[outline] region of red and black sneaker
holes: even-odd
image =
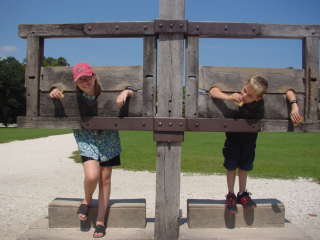
[[[250,196],[252,194],[250,193],[245,191],[240,194],[238,192],[237,197],[237,203],[239,203],[245,208],[254,208],[256,207],[256,203],[252,200]]]
[[[235,194],[230,192],[226,195],[226,199],[225,202],[226,208],[229,212],[230,213],[235,214],[237,212],[237,208],[236,204],[237,202],[237,198]]]

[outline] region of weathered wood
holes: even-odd
[[[268,81],[269,86],[267,92],[270,93],[285,93],[289,89],[294,89],[298,93],[305,93],[305,88],[303,82],[304,75],[304,71],[300,69],[287,69],[265,68],[253,68],[231,67],[222,67],[200,66],[200,73],[199,88],[202,89],[208,90],[214,85],[218,85],[223,91],[230,92],[235,92],[240,91],[247,80],[253,75],[257,74],[265,77]]]
[[[305,111],[305,119],[313,121],[319,119],[319,90],[320,85],[319,83],[320,79],[319,72],[319,38],[310,37],[303,40],[303,67],[305,70],[305,77],[306,81],[305,82],[306,87],[305,94],[306,92]]]
[[[34,35],[46,38],[72,38],[83,37],[81,38],[90,37],[142,37],[146,35],[150,35],[154,34],[153,29],[153,22],[102,22],[98,23],[88,23],[66,24],[23,24],[19,25],[19,36],[22,38],[26,38],[28,34],[33,33]]]
[[[137,89],[142,89],[143,77],[143,71],[141,66],[104,66],[102,67],[93,67],[94,72],[96,73],[101,84],[102,91],[118,91],[122,90],[128,86],[133,87]],[[50,91],[52,85],[58,83],[62,83],[65,87],[65,91],[75,91],[75,85],[72,79],[71,67],[42,67],[41,74],[40,91]]]
[[[198,115],[198,96],[199,74],[199,41],[198,37],[188,37],[187,41],[186,64],[186,72],[187,70],[186,79],[185,102],[185,116],[189,118],[196,118]]]
[[[154,116],[155,110],[155,100],[156,91],[155,93],[156,79],[156,58],[157,54],[156,43],[156,38],[154,37],[145,37],[144,40],[144,52],[143,75],[143,116]]]
[[[265,38],[285,38],[302,39],[307,36],[320,37],[320,25],[298,25],[276,24],[258,24],[260,25],[261,33],[258,37]]]
[[[38,101],[39,95],[39,85],[40,71],[41,63],[43,56],[44,40],[38,36],[29,35],[27,45],[27,65],[25,73],[25,83],[27,91],[26,92],[26,110],[27,108],[26,115],[29,116],[37,116],[39,111],[39,105]]]
[[[157,142],[157,163],[156,186],[155,230],[154,235],[156,240],[177,240],[179,237],[179,212],[180,200],[181,142],[171,143]],[[183,81],[184,71],[184,34],[159,34],[158,49],[157,76],[157,92],[158,108],[157,117],[182,117],[182,92],[181,85]],[[167,20],[175,19],[180,20],[184,20],[184,0],[160,0],[160,19]]]
[[[81,129],[80,118],[78,117],[57,118],[55,118],[57,117],[18,117],[17,122],[19,127],[24,128],[37,128],[56,129]]]
[[[199,105],[198,107],[199,117],[210,118],[233,118],[234,114],[238,110],[238,106],[232,102],[228,101],[224,101],[219,99],[214,99],[210,98],[207,94],[199,94],[199,98],[198,101]],[[284,94],[264,94],[264,119],[289,119],[290,106],[288,103]],[[304,103],[304,94],[297,94],[297,98],[299,107],[303,115]]]
[[[112,117],[124,115],[125,116],[142,116],[142,110],[143,106],[142,101],[142,96],[141,92],[136,92],[130,99],[128,103],[127,109],[126,113],[122,114],[121,109],[118,108],[116,104],[116,98],[120,92],[102,92],[97,101],[97,116],[108,116]],[[50,116],[63,117],[80,116],[78,103],[76,93],[72,92],[66,92],[63,99],[59,100],[53,99],[50,98],[48,92],[40,92],[40,116]]]

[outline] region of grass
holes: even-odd
[[[314,144],[320,142],[320,134],[310,133],[260,133],[258,138],[254,170],[248,174],[254,177],[277,178],[285,178],[290,179],[299,177],[312,178],[320,183],[320,151],[319,144]],[[185,139],[182,145],[182,171],[195,173],[210,174],[216,173],[221,174],[225,174],[223,163],[222,149],[225,137],[223,133],[192,133],[186,132]],[[121,155],[122,168],[129,170],[141,170],[156,171],[156,145],[153,139],[153,134],[149,132],[121,131],[120,133],[123,151]],[[73,158],[79,161],[79,156],[77,151],[73,153]]]
[[[314,179],[320,184],[320,134],[314,133],[260,133],[258,138],[254,170],[250,172],[250,176],[256,177],[275,178],[294,178],[301,177]],[[184,141],[182,144],[182,162],[181,167],[183,172],[187,172],[207,174],[217,173],[218,174],[225,174],[223,163],[222,149],[225,137],[223,133],[194,133],[186,132]],[[122,168],[129,170],[139,170],[156,171],[156,144],[153,140],[153,133],[140,131],[121,131],[120,134],[123,151],[121,155]],[[0,128],[0,143],[4,143],[12,141],[43,137],[54,135],[70,133],[72,130],[54,129],[31,129],[9,128]],[[79,154],[76,150],[71,157],[79,162]]]
[[[13,128],[0,128],[0,143],[5,143],[18,140],[22,140],[31,139],[49,136],[69,133],[71,132],[70,130],[60,129],[33,129]]]

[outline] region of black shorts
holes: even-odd
[[[254,142],[234,142],[226,140],[223,150],[224,160],[224,167],[228,170],[234,170],[238,168],[242,170],[249,171],[253,169],[253,162],[255,158],[255,153],[256,143]]]
[[[107,161],[104,161],[102,162],[98,160],[90,158],[91,157],[81,156],[82,162],[83,163],[89,160],[95,160],[99,162],[101,167],[110,166],[119,166],[121,163],[120,159],[120,155],[117,156]]]

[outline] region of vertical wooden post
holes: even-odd
[[[188,37],[187,41],[186,54],[186,68],[187,66],[186,73],[186,91],[185,112],[185,116],[188,118],[196,118],[198,115],[198,97],[199,75],[199,38],[197,37]]]
[[[157,58],[156,51],[156,38],[153,36],[146,36],[148,37],[144,37],[144,49],[143,72],[143,116],[148,116],[153,117],[155,112],[154,105],[155,107],[155,96],[156,74],[156,56]]]
[[[318,120],[319,108],[318,100],[318,96],[319,80],[320,82],[319,75],[319,39],[314,37],[308,37],[303,39],[303,67],[305,71],[305,82],[306,90],[305,113],[305,119],[311,121]]]
[[[157,142],[157,163],[156,186],[155,233],[155,240],[175,240],[179,238],[179,212],[180,202],[181,142],[176,143]],[[157,117],[173,117],[177,118],[182,116],[182,85],[184,73],[184,38],[183,34],[159,34],[158,51],[157,78],[157,96],[158,106]],[[160,20],[179,20],[184,19],[184,0],[160,0]]]
[[[26,113],[27,117],[38,116],[39,112],[39,87],[40,75],[41,63],[43,58],[44,50],[44,42],[43,38],[30,34],[27,39],[27,64],[25,73],[26,93],[26,107],[27,111]]]

